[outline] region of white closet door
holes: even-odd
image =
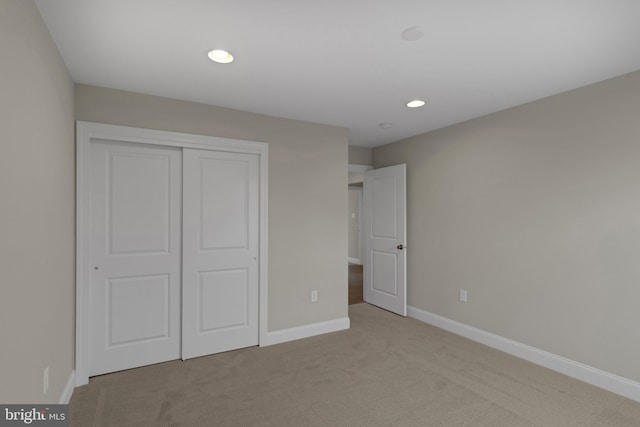
[[[255,155],[188,149],[183,149],[183,185],[183,296],[182,355],[184,359],[241,348],[258,344],[259,194],[259,157]]]
[[[94,141],[91,145],[91,203],[90,214],[92,241],[91,245],[92,275],[90,279],[89,376],[180,358],[181,202],[181,150],[154,146]]]

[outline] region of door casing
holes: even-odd
[[[89,379],[88,348],[88,323],[90,318],[89,283],[91,260],[89,255],[90,243],[90,219],[89,205],[91,198],[89,179],[91,175],[90,145],[92,140],[103,140],[186,148],[227,152],[255,154],[259,156],[260,191],[259,216],[259,345],[267,344],[268,320],[268,234],[267,230],[268,218],[268,144],[263,142],[248,141],[164,131],[79,121],[76,124],[76,305],[75,380],[76,386],[86,385]]]
[[[360,188],[359,203],[359,226],[360,230],[359,235],[359,256],[358,260],[353,260],[348,257],[348,262],[352,262],[359,261],[358,264],[364,264],[364,239],[363,235],[364,225],[364,213],[363,192],[363,188]],[[368,165],[350,164],[348,166],[348,170],[350,178],[348,183],[349,185],[358,183],[363,184],[365,172],[374,168]],[[351,174],[357,174],[362,177],[358,180],[351,180]],[[349,188],[350,191],[353,188]]]
[[[362,217],[363,209],[363,188],[359,187],[349,187],[348,191],[351,192],[352,191],[356,193],[358,198],[358,212],[357,216],[358,238],[358,254],[356,258],[348,256],[348,262],[363,265],[363,239],[362,235],[363,223]],[[351,220],[351,218],[348,219]],[[348,236],[351,237],[351,235]],[[348,244],[351,245],[351,243]]]

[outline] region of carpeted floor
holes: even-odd
[[[256,347],[185,361],[175,361],[92,378],[89,385],[75,389],[70,406],[71,426],[368,426],[502,426],[507,427],[640,426],[640,404],[551,371],[409,318],[403,318],[366,304],[349,306],[352,329],[263,348]]]

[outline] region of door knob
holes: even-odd
[[[403,250],[404,248],[405,247],[401,244],[400,243],[397,247],[398,250]]]

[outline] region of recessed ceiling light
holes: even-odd
[[[218,63],[222,63],[224,64],[232,62],[235,58],[227,51],[219,49],[214,49],[216,50],[212,50],[208,53],[208,57],[213,61]]]
[[[418,99],[410,101],[406,104],[407,107],[412,108],[417,108],[421,107],[425,105],[425,101]]]

